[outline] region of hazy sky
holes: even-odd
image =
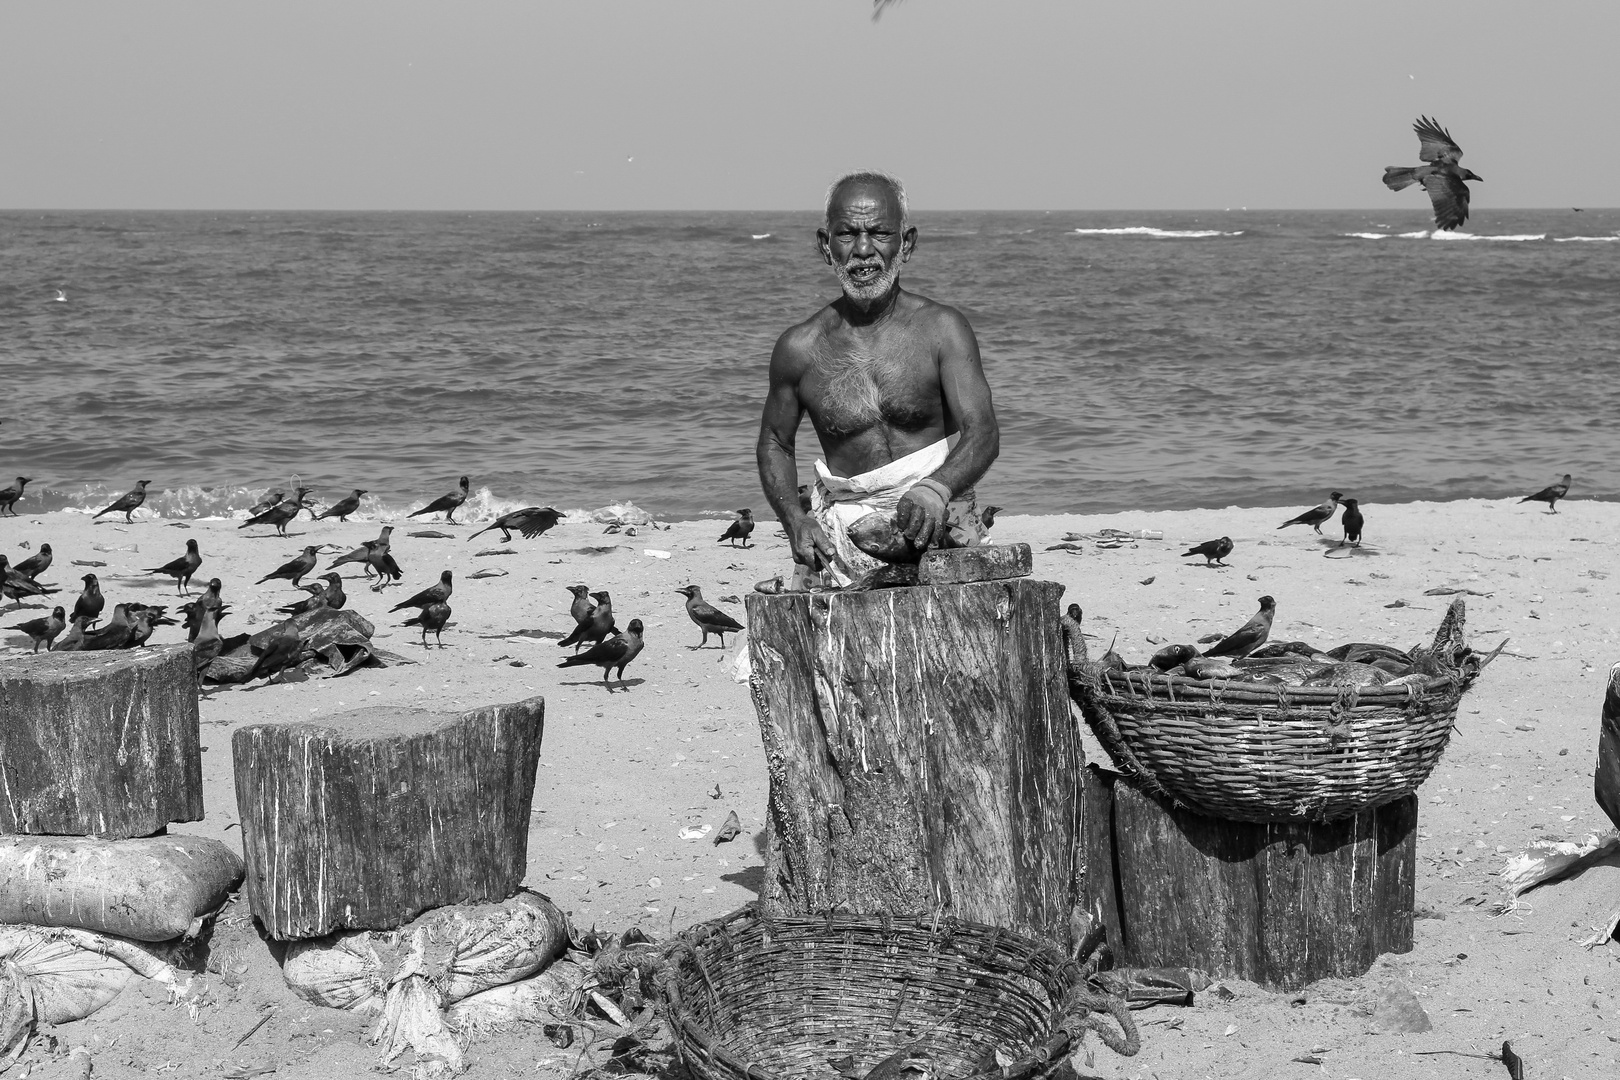
[[[1378,182],[1383,165],[1416,163],[1412,119],[1426,111],[1446,124],[1486,183],[1476,188],[1475,207],[1620,206],[1620,3],[1364,1],[1336,4],[1259,0],[1106,3],[1069,0],[905,0],[873,23],[868,0],[440,0],[276,0],[262,4],[223,0],[57,1],[0,5],[0,208],[781,209],[816,207],[829,176],[848,167],[883,166],[905,177],[917,209],[1375,207],[1422,198],[1389,194]]]

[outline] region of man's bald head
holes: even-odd
[[[835,201],[841,194],[854,189],[872,187],[886,189],[898,204],[902,231],[910,227],[908,202],[904,186],[898,178],[879,170],[857,170],[843,175],[834,180],[827,190],[824,211],[824,226],[830,226]]]

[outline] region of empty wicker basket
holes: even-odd
[[[693,927],[678,937],[659,978],[664,1007],[688,1069],[701,1080],[768,1080],[840,1076],[839,1067],[860,1077],[897,1052],[930,1058],[930,1073],[939,1078],[997,1077],[1016,1080],[1046,1076],[1063,1061],[1089,1028],[1120,1053],[1135,1054],[1136,1033],[1123,1002],[1087,991],[1079,968],[1052,947],[998,928],[948,918],[839,915],[765,918],[753,903],[729,916]],[[1112,1014],[1122,1031],[1109,1027],[1097,1011]]]
[[[1231,680],[1199,680],[1147,670],[1111,671],[1095,663],[1071,667],[1071,695],[1115,763],[1150,793],[1165,796],[1201,815],[1235,821],[1262,822],[1340,819],[1400,798],[1422,785],[1447,745],[1461,697],[1483,665],[1462,643],[1464,608],[1460,600],[1453,603],[1435,638],[1432,654],[1446,658],[1447,671],[1420,687],[1288,687]]]

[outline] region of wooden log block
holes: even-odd
[[[455,715],[388,707],[357,710],[326,723],[280,723],[245,726],[233,735],[233,756],[250,906],[270,936],[282,940],[321,936],[338,929],[395,929],[428,908],[457,903],[502,900],[516,892],[525,873],[530,810],[543,730],[544,699],[536,698]]]
[[[173,822],[199,821],[204,815],[196,686],[188,645],[114,652],[40,653],[0,664],[0,833],[82,836],[116,839],[150,836]]]
[[[918,567],[918,582],[924,585],[943,585],[1026,577],[1032,573],[1032,550],[1028,544],[1018,543],[1009,545],[986,545],[930,550],[923,555]]]
[[[1413,938],[1417,804],[1413,795],[1335,822],[1263,824],[1220,821],[1170,807],[1112,774],[1093,770],[1086,783],[1093,808],[1110,804],[1104,843],[1089,835],[1086,860],[1090,891],[1098,900],[1116,965],[1198,968],[1216,977],[1239,977],[1278,989],[1296,989],[1321,977],[1355,977],[1367,972],[1380,954],[1410,952]],[[1102,825],[1104,815],[1094,810],[1092,821]]]
[[[771,778],[763,906],[767,912],[820,913],[836,905],[857,913],[942,911],[1067,943],[1078,890],[1081,745],[1068,706],[1058,607],[1061,585],[1017,579],[966,584],[850,592],[748,596],[752,683]]]

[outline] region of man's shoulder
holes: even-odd
[[[833,304],[829,303],[802,321],[786,328],[778,338],[776,349],[778,355],[796,356],[803,355],[835,328],[839,321]]]
[[[958,328],[970,328],[969,320],[956,308],[917,293],[908,291],[904,295],[908,305],[908,317],[914,321],[925,325]]]

